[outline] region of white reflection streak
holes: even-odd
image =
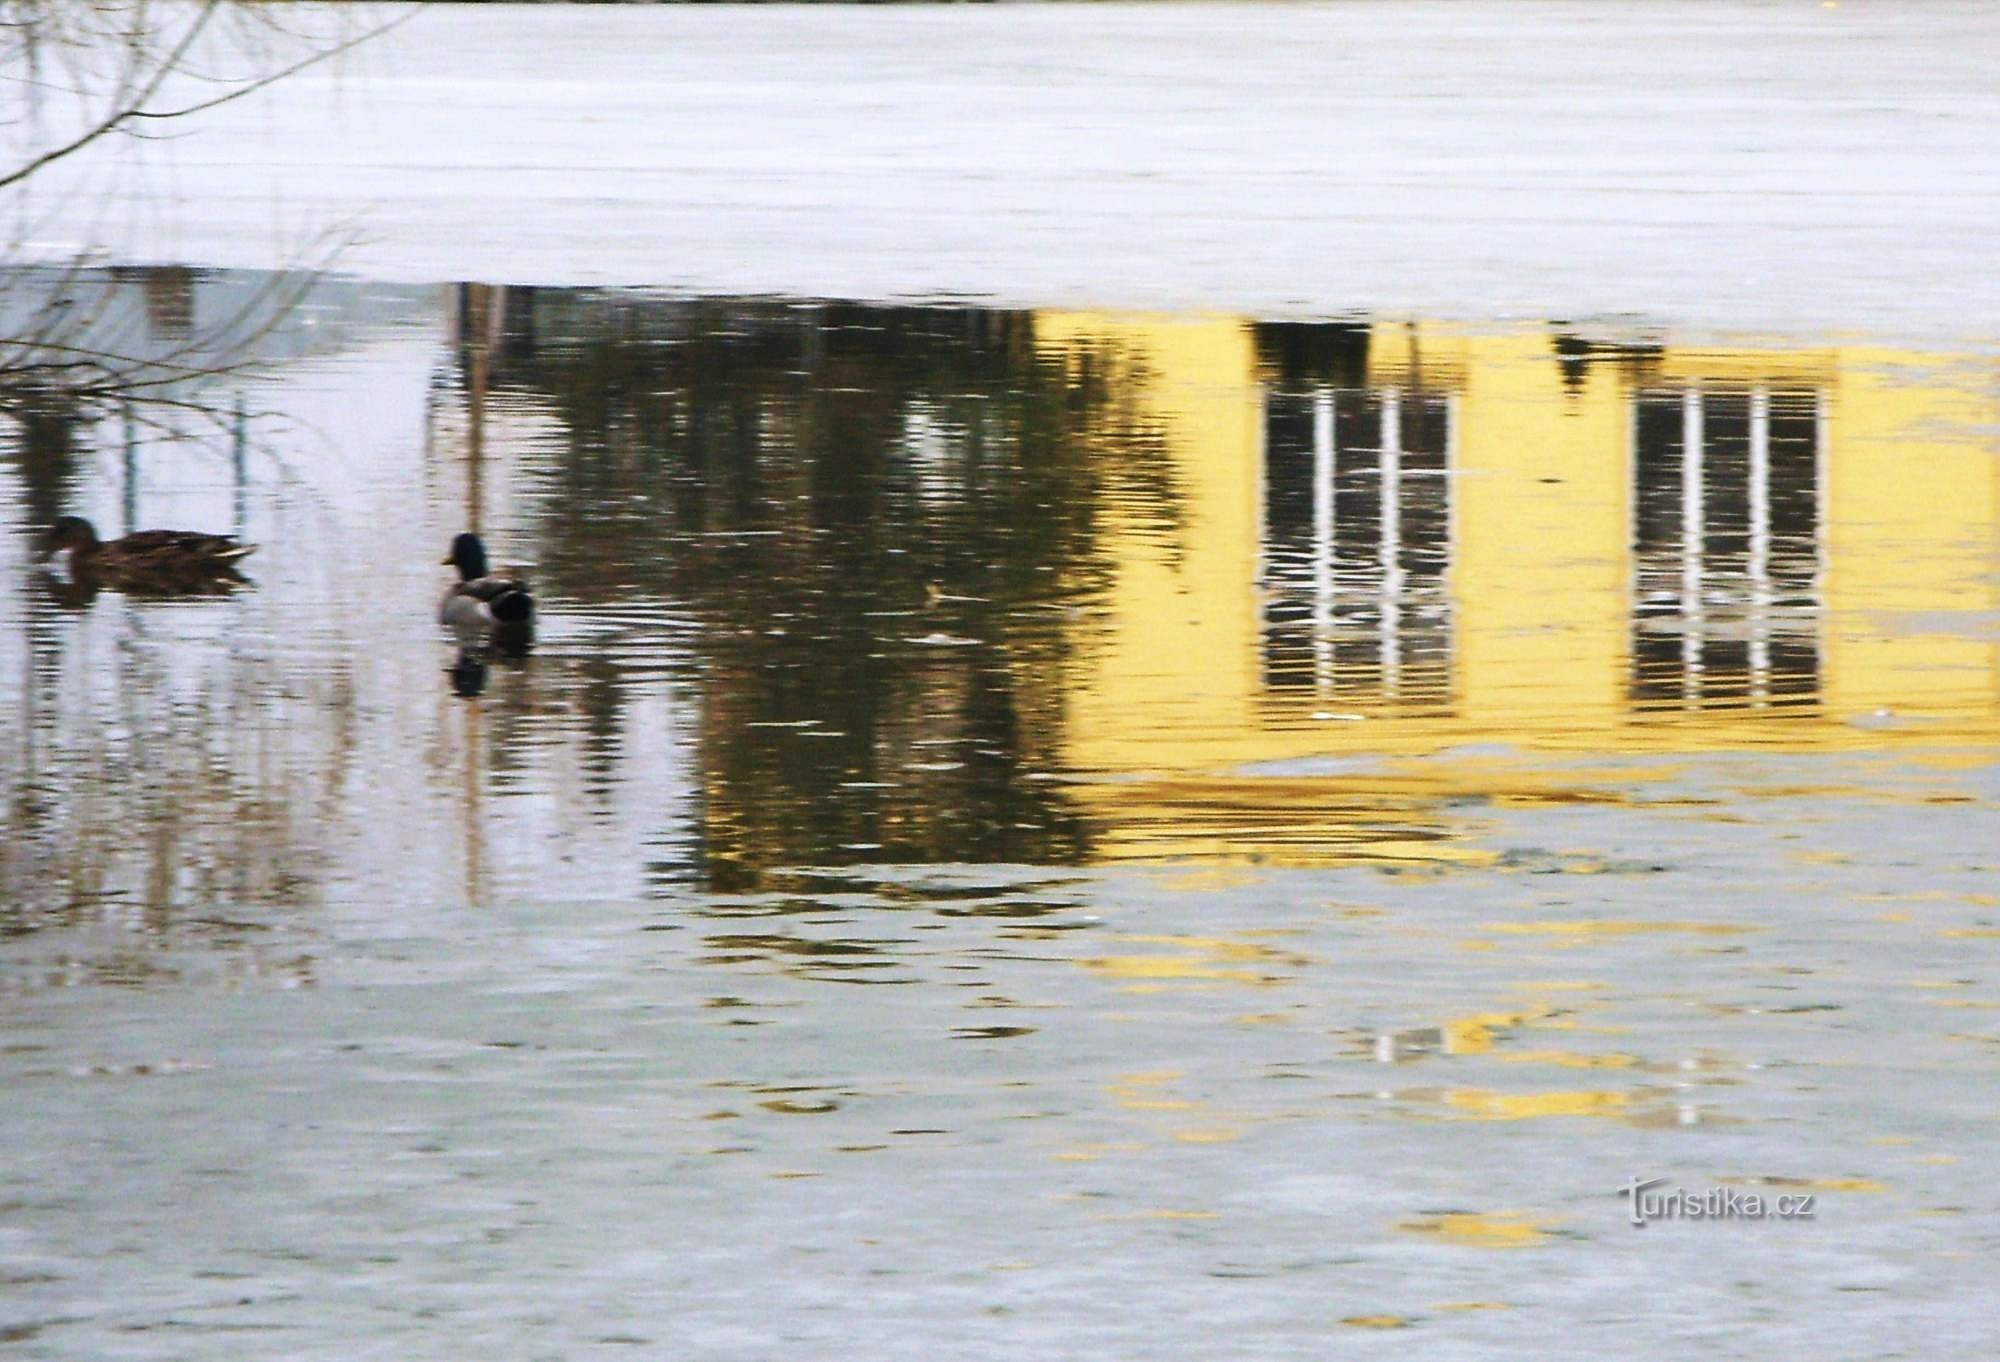
[[[1379,465],[1380,469],[1382,597],[1380,622],[1383,695],[1391,698],[1400,690],[1400,638],[1402,579],[1400,564],[1401,533],[1400,518],[1401,467],[1400,389],[1388,388],[1381,393],[1381,409]]]
[[[1750,402],[1749,487],[1749,569],[1752,607],[1750,625],[1750,691],[1755,708],[1768,706],[1770,686],[1769,615],[1771,596],[1769,561],[1770,547],[1770,494],[1769,391],[1761,387],[1752,392]]]
[[[1335,480],[1337,452],[1335,446],[1335,400],[1331,391],[1323,388],[1316,394],[1314,408],[1314,551],[1313,558],[1314,586],[1313,632],[1316,688],[1322,692],[1333,688],[1333,600],[1336,588],[1333,571],[1335,547]]]
[[[1690,387],[1683,397],[1682,524],[1683,699],[1691,703],[1699,697],[1702,660],[1704,510],[1702,492],[1703,430],[1703,402],[1700,388]]]

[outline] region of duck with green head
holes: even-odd
[[[439,607],[439,620],[462,638],[484,636],[501,645],[524,646],[531,633],[535,615],[535,603],[526,581],[517,576],[490,574],[485,546],[478,535],[468,532],[457,535],[443,564],[457,568],[460,580],[447,591]]]

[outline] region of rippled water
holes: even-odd
[[[0,454],[0,680],[14,716],[0,760],[0,994],[8,1015],[0,1240],[8,1337],[52,1355],[577,1356],[619,1343],[718,1358],[857,1346],[879,1357],[1214,1353],[1293,1355],[1346,1331],[1416,1327],[1435,1356],[1480,1356],[1564,1329],[1596,1347],[1887,1355],[1916,1322],[1956,1356],[1995,1341],[1976,1302],[1997,1206],[1974,1170],[1990,1106],[2000,632],[2000,393],[1991,352],[1917,351],[1853,337],[1714,339],[1634,326],[1106,314],[477,286],[385,287],[328,277],[174,406],[34,409]],[[38,530],[64,512],[127,527],[231,530],[263,545],[232,595],[164,601],[70,590],[36,563]],[[91,279],[99,344],[195,355],[282,286],[263,276],[160,269]],[[460,653],[433,623],[450,535],[471,527],[532,579],[545,616],[528,657]],[[1617,1185],[1656,1174],[1693,1186],[1803,1186],[1823,1198],[1816,1224],[1627,1226]]]

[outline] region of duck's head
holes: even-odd
[[[486,552],[482,541],[477,534],[466,532],[457,535],[452,542],[450,553],[442,561],[444,565],[455,566],[458,570],[462,581],[470,581],[486,576],[488,572]]]
[[[63,516],[56,520],[51,528],[48,539],[50,551],[54,552],[66,549],[89,549],[97,547],[100,541],[92,524],[84,518],[73,516]]]

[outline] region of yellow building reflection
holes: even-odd
[[[1144,827],[1205,818],[1252,786],[1269,787],[1272,814],[1313,802],[1292,781],[1199,775],[1301,757],[1418,755],[1470,744],[1613,754],[1714,749],[1821,751],[1993,741],[2000,704],[2000,466],[1991,440],[2000,412],[1991,370],[1967,359],[1866,347],[1701,349],[1526,329],[1498,334],[1429,324],[1284,325],[1215,318],[1039,314],[1036,343],[1054,355],[1080,346],[1130,355],[1138,404],[1164,429],[1184,512],[1170,530],[1140,518],[1108,527],[1112,582],[1065,688],[1065,758],[1074,768],[1115,778],[1092,799],[1143,855]],[[1280,857],[1285,851],[1254,830],[1239,840]]]

